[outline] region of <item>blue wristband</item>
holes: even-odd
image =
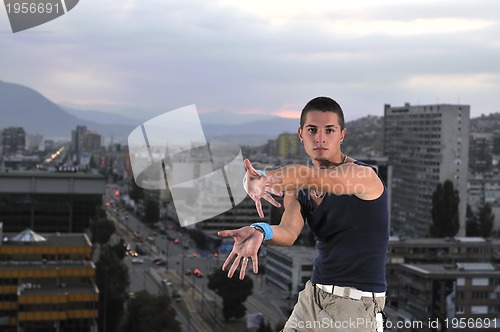
[[[273,237],[274,233],[271,227],[268,223],[261,222],[257,223],[254,223],[249,226],[256,226],[261,227],[264,231],[264,240],[269,240]]]
[[[265,172],[261,170],[256,170],[257,172],[263,176],[267,176]],[[243,185],[245,184],[246,180],[246,173],[243,178]]]

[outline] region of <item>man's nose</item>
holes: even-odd
[[[315,141],[318,143],[325,143],[326,141],[323,134],[322,133],[318,133],[320,134],[316,135],[316,137]]]

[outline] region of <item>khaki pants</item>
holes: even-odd
[[[298,301],[294,308],[292,313],[285,325],[282,331],[287,332],[346,331],[372,332],[376,331],[376,326],[375,314],[383,310],[385,303],[385,297],[363,297],[359,300],[341,297],[328,293],[316,287],[308,280],[304,290],[299,293]]]

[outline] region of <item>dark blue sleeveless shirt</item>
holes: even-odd
[[[298,194],[298,200],[301,205],[301,213],[316,237],[318,254],[315,260],[311,282],[321,284],[354,287],[362,291],[377,292],[382,292],[386,291],[385,267],[389,234],[388,207],[387,193],[384,185],[384,190],[381,196],[373,200],[362,200],[353,195],[343,195],[327,194],[315,209],[308,190],[301,190]],[[359,165],[370,167],[362,162],[354,161]]]

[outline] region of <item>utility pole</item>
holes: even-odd
[[[104,303],[103,326],[103,332],[106,332],[107,310],[107,305],[108,287],[108,267],[105,267],[105,286],[104,299]]]

